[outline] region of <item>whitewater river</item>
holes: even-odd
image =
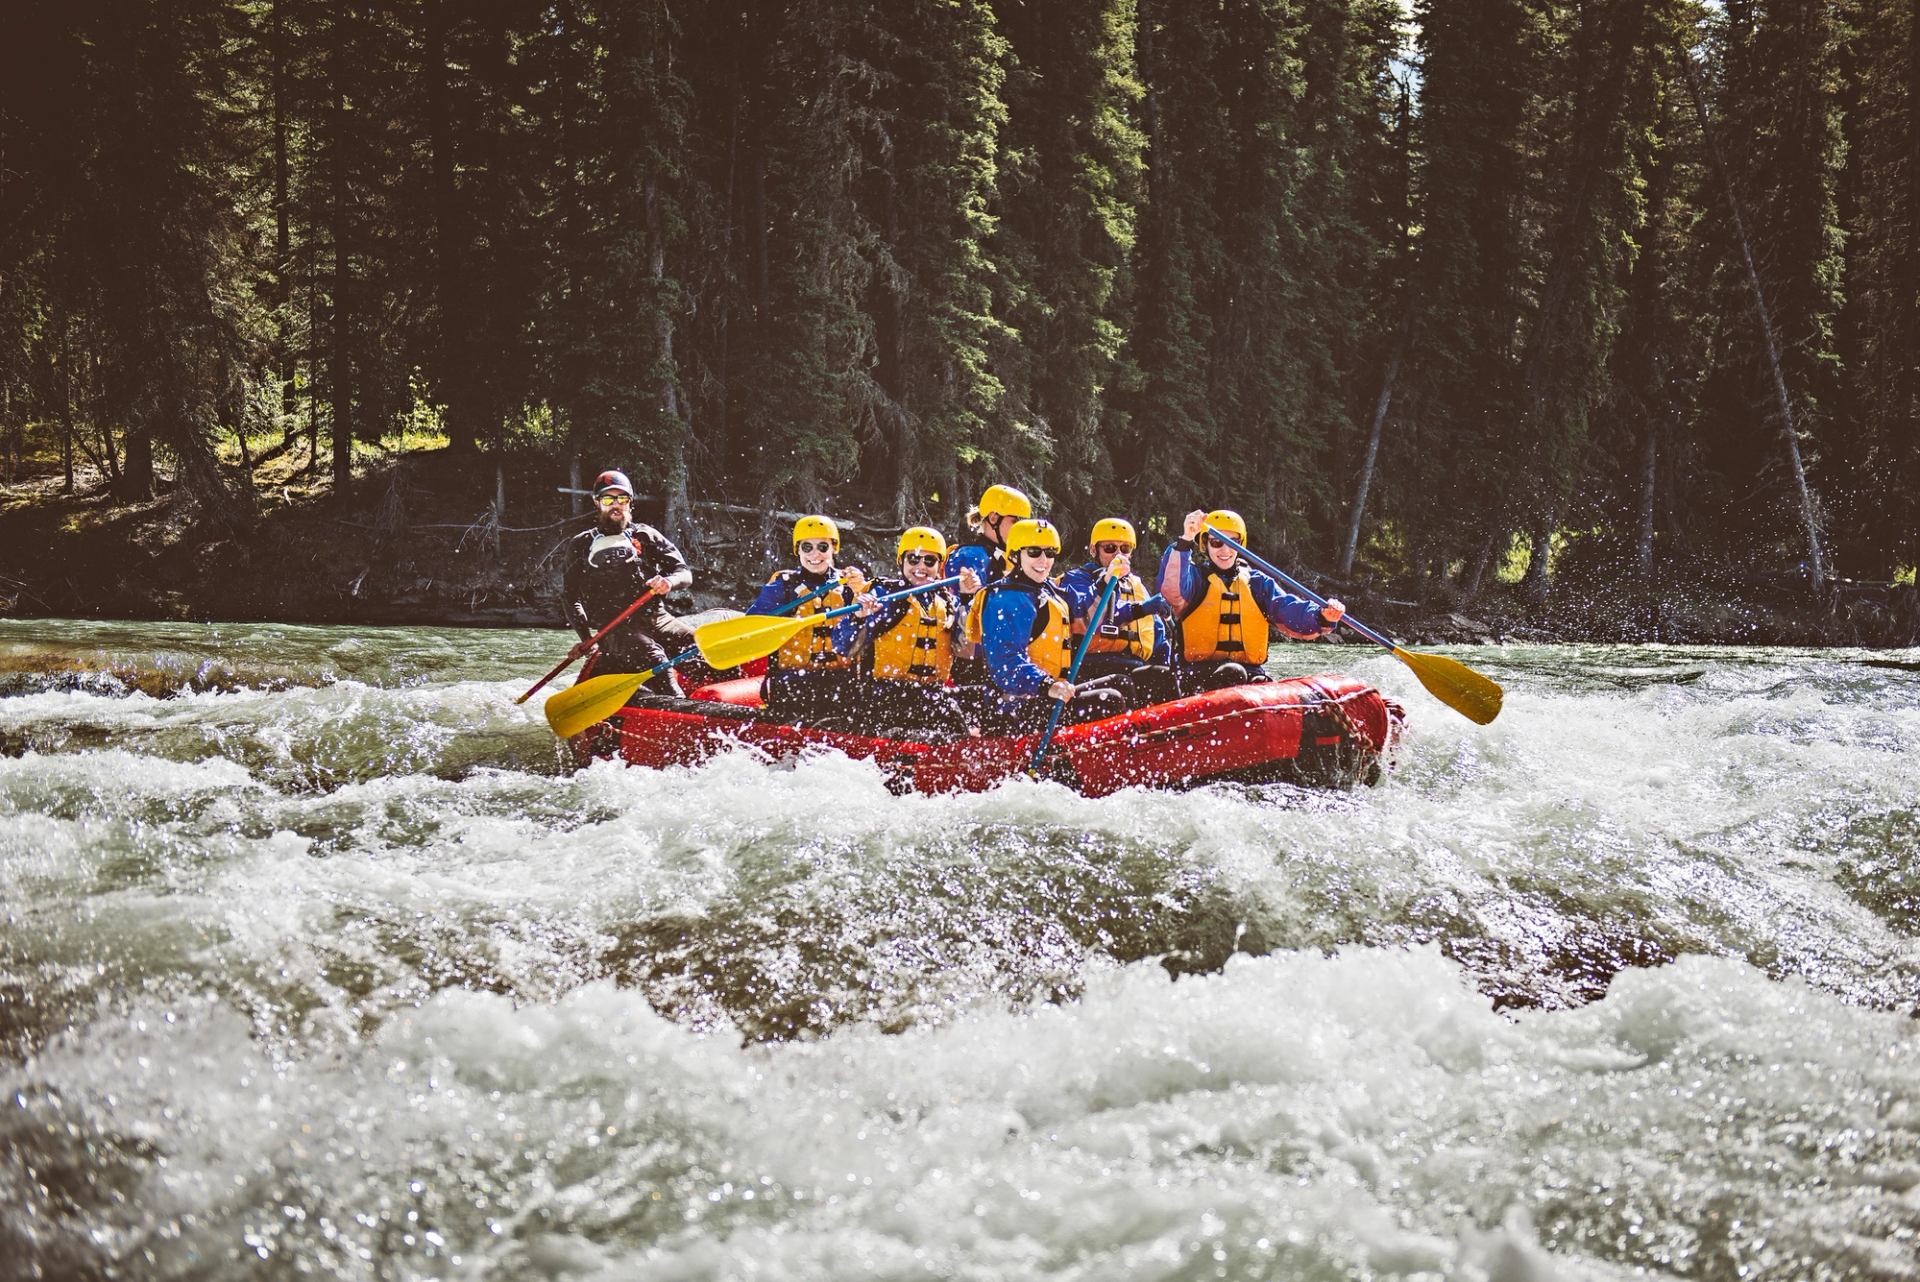
[[[1449,651],[1506,686],[1504,715],[1481,729],[1426,695],[1405,668],[1373,646],[1292,647],[1275,670],[1352,670],[1406,702],[1410,726],[1394,773],[1378,788],[1335,794],[1236,786],[1083,800],[1053,783],[1018,782],[981,796],[895,798],[873,768],[831,756],[779,768],[740,754],[688,772],[567,768],[537,708],[511,700],[563,652],[558,632],[0,622],[0,1277],[618,1279],[1762,1279],[1920,1279],[1920,652],[1554,647]]]

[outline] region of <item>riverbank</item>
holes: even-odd
[[[68,496],[57,474],[27,474],[0,492],[0,616],[476,626],[559,626],[557,605],[565,542],[589,521],[555,485],[548,463],[532,460],[505,487],[505,521],[491,505],[475,512],[473,496],[493,490],[492,463],[428,450],[377,460],[345,499],[291,466],[259,492],[258,516],[243,534],[208,539],[185,501],[169,491],[138,505],[118,502],[85,472]],[[1409,645],[1600,641],[1629,643],[1902,646],[1920,644],[1920,610],[1913,587],[1840,584],[1825,602],[1785,585],[1769,590],[1696,576],[1646,587],[1601,574],[1564,574],[1543,602],[1504,582],[1468,601],[1390,581],[1339,582],[1300,566],[1297,577],[1325,594],[1342,596],[1360,618]],[[785,557],[785,522],[734,505],[699,504],[687,546],[697,585],[673,603],[681,611],[740,605]],[[854,518],[845,524],[846,558],[889,560],[894,529]],[[658,506],[642,504],[642,519],[661,520]]]

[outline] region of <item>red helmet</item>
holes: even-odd
[[[593,495],[596,498],[611,492],[625,493],[629,498],[633,497],[634,491],[631,483],[623,472],[615,470],[601,472],[594,482]]]

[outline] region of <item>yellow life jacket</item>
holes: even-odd
[[[1210,568],[1204,572],[1205,593],[1182,615],[1181,626],[1184,658],[1190,662],[1228,660],[1257,665],[1265,664],[1269,651],[1270,626],[1253,597],[1249,572],[1245,565],[1238,565],[1230,578],[1223,578],[1218,570]]]
[[[1112,632],[1096,629],[1088,650],[1090,654],[1127,654],[1145,661],[1151,661],[1157,640],[1157,620],[1152,614],[1143,614]],[[1138,575],[1129,575],[1115,587],[1108,604],[1105,619],[1110,619],[1121,601],[1143,603],[1150,597],[1143,582]],[[1104,590],[1104,585],[1097,576],[1094,582],[1095,606]],[[1084,635],[1087,621],[1076,620],[1074,627],[1076,636]]]
[[[872,675],[875,679],[944,686],[950,675],[953,659],[951,627],[954,615],[953,603],[943,590],[905,599],[906,613],[886,632],[872,638]]]
[[[849,661],[834,649],[829,625],[817,625],[794,633],[771,658],[772,665],[784,671],[831,670],[846,667]],[[836,580],[832,588],[790,612],[793,617],[804,618],[853,604],[854,595],[846,585]],[[768,582],[786,582],[791,598],[802,597],[815,589],[802,575],[792,569],[775,572]]]
[[[1027,650],[1028,658],[1051,677],[1064,678],[1072,664],[1072,634],[1068,604],[1051,583],[1025,588],[1013,581],[1002,579],[989,584],[976,594],[968,609],[965,626],[968,640],[978,646],[983,640],[983,612],[986,599],[991,592],[1033,590],[1037,598],[1035,624]]]

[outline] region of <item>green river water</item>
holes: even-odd
[[[565,650],[559,632],[0,621],[0,1278],[943,1279],[1920,1279],[1920,652],[1557,646],[1447,650],[1507,687],[1503,716],[1478,728],[1429,697],[1377,647],[1290,647],[1275,671],[1353,671],[1407,704],[1409,731],[1383,784],[1343,794],[1240,785],[1084,799],[1053,783],[1015,782],[978,796],[893,797],[876,768],[829,755],[778,766],[738,752],[692,770],[572,769],[523,689]]]

